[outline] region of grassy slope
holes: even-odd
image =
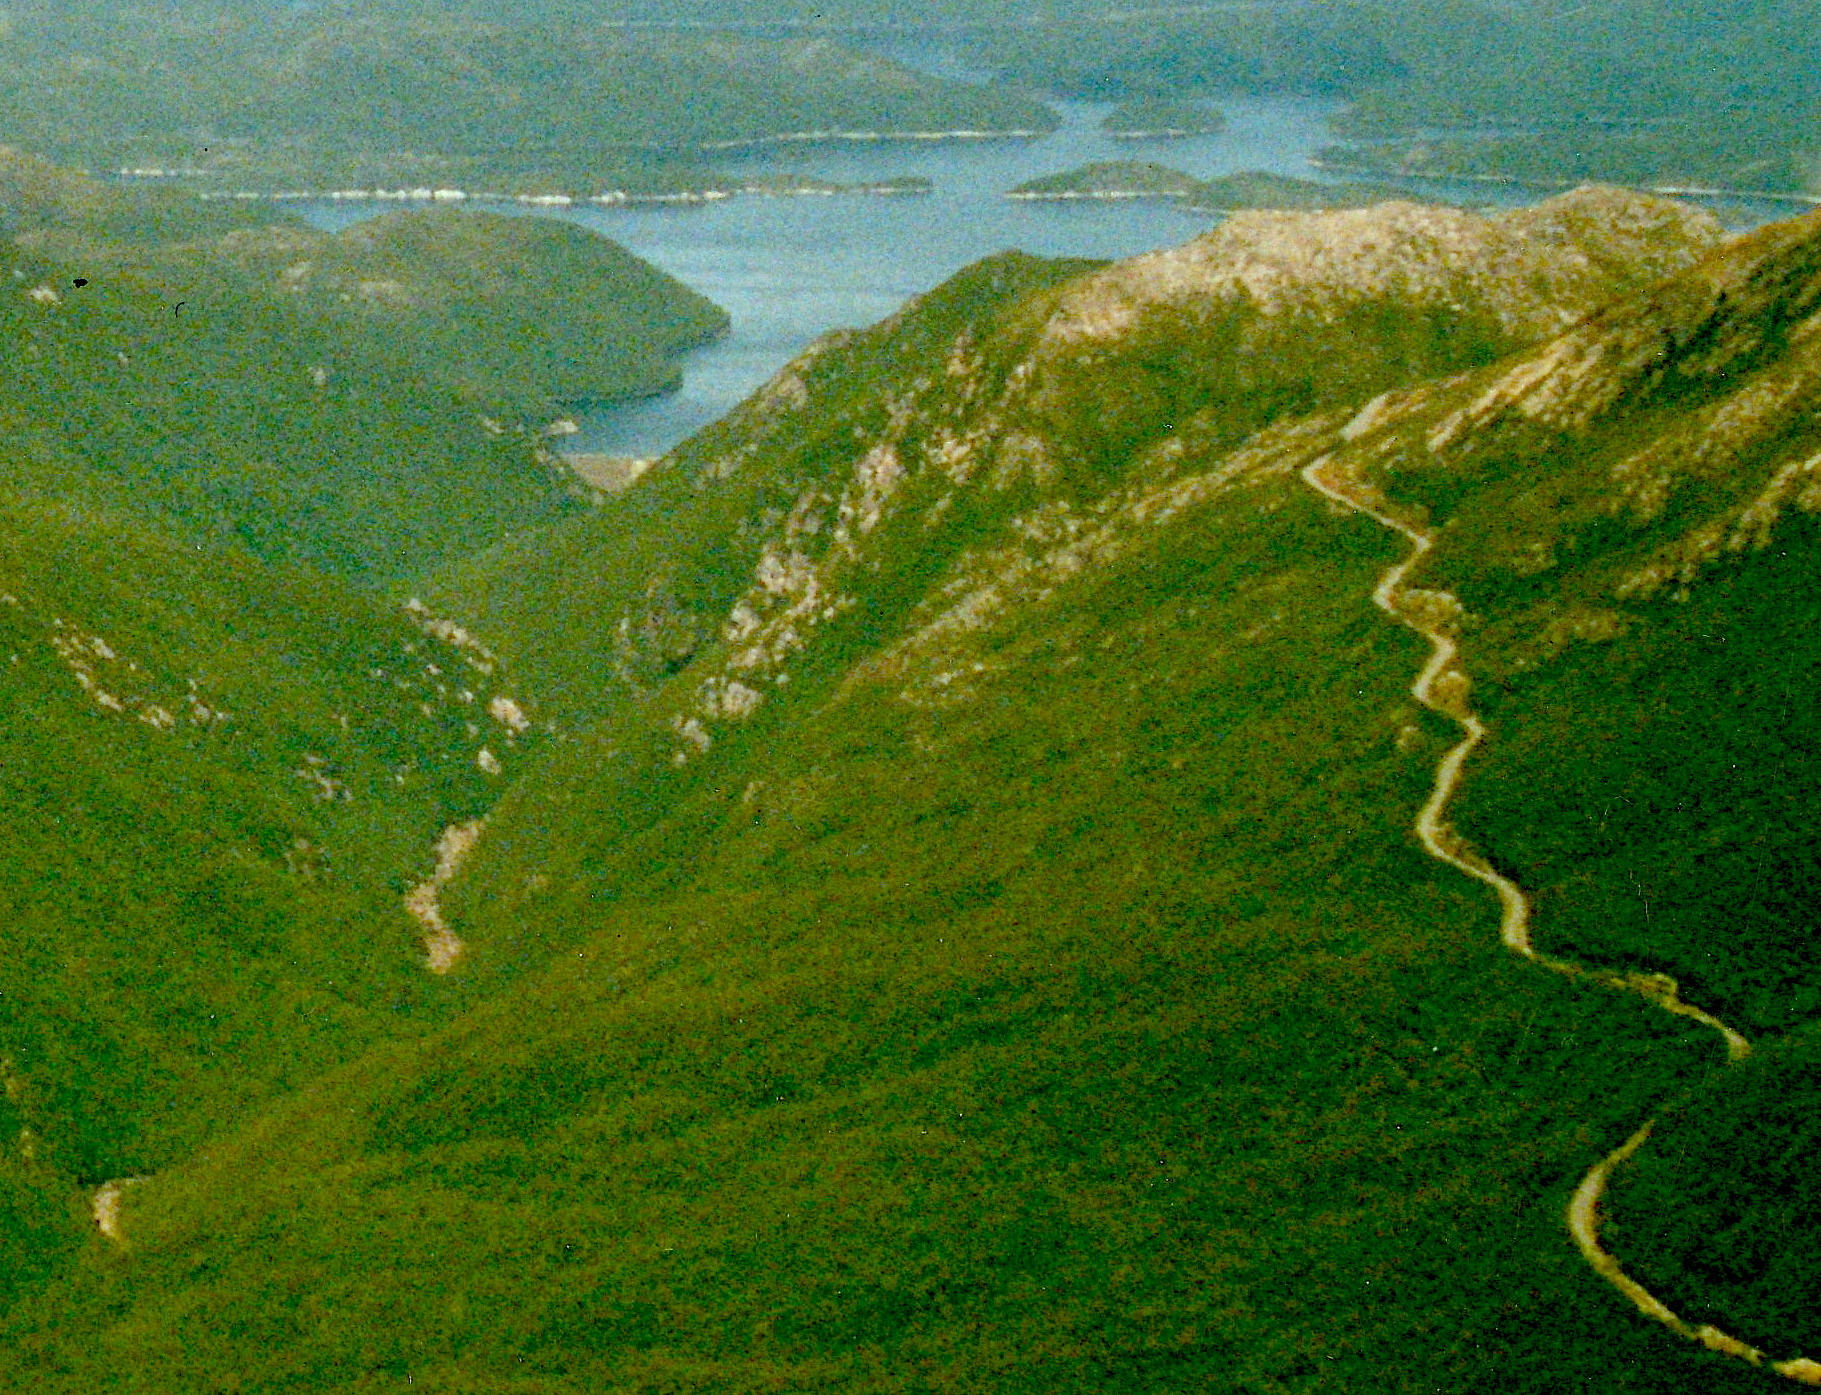
[[[1537,390],[1542,407],[1486,413],[1481,430],[1438,452],[1413,443],[1494,387],[1491,373],[1412,405],[1388,448],[1394,496],[1431,509],[1444,540],[1418,580],[1457,592],[1473,616],[1463,640],[1495,756],[1469,773],[1457,823],[1537,897],[1537,932],[1551,953],[1675,974],[1688,995],[1754,1038],[1761,1054],[1725,1080],[1670,1093],[1671,1113],[1650,1147],[1614,1182],[1614,1246],[1630,1268],[1695,1321],[1711,1321],[1783,1358],[1821,1341],[1804,1305],[1816,1282],[1812,1254],[1793,1240],[1816,1182],[1809,1140],[1818,1101],[1812,1061],[1820,963],[1813,931],[1817,733],[1812,699],[1821,660],[1805,603],[1821,565],[1821,539],[1799,467],[1815,458],[1813,317],[1821,296],[1821,224],[1814,218],[1768,228],[1629,306],[1588,322],[1557,366],[1575,387]],[[1794,489],[1765,492],[1781,470]]]
[[[129,1252],[81,1256],[7,1319],[24,1389],[481,1389],[1476,1390],[1744,1390],[1755,1376],[1662,1339],[1584,1268],[1563,1237],[1560,1211],[1578,1173],[1652,1105],[1664,1076],[1694,1081],[1719,1064],[1712,1042],[1635,1002],[1529,971],[1496,948],[1491,898],[1421,855],[1407,830],[1445,738],[1406,696],[1420,648],[1369,605],[1372,579],[1396,549],[1382,530],[1331,513],[1290,473],[1343,417],[1266,438],[1242,466],[1218,473],[1248,425],[1242,397],[1135,394],[1087,447],[932,513],[920,479],[861,554],[869,603],[830,623],[750,721],[716,725],[713,750],[675,763],[662,719],[685,714],[736,641],[641,632],[645,711],[554,748],[496,818],[451,906],[475,947],[467,991],[488,996],[445,1032],[375,1052],[128,1198]],[[802,367],[806,413],[830,405],[829,436],[801,442],[787,385],[671,465],[670,499],[699,494],[698,524],[801,514],[798,538],[879,423],[935,434],[946,401],[987,401],[1058,300],[1038,268],[993,262],[875,336]],[[698,624],[737,595],[758,540],[678,559],[657,617]],[[1012,514],[1035,567],[1029,583],[960,632],[936,622],[972,592],[933,587],[979,574]],[[868,405],[841,368],[921,370],[959,361],[951,395]],[[1089,406],[1038,387],[1015,425],[1072,441]],[[1393,336],[1379,370],[1472,349]],[[1154,324],[1112,362],[1140,366],[1182,327]],[[1058,501],[1080,510],[1083,551],[1059,551]],[[1101,382],[1073,368],[1088,346],[1049,365],[1056,384]],[[1359,357],[1336,390],[1370,391],[1372,366]],[[1088,545],[1105,519],[1123,521],[1110,552]],[[950,570],[919,572],[920,539]],[[959,331],[984,316],[987,347]]]

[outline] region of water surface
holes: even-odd
[[[1110,106],[1057,102],[1064,123],[1056,133],[1030,140],[784,145],[719,154],[714,163],[734,175],[795,172],[850,184],[917,174],[935,182],[935,193],[920,196],[740,197],[704,205],[623,205],[538,209],[534,215],[566,218],[609,236],[725,307],[734,322],[727,337],[688,356],[679,393],[575,413],[582,430],[566,448],[618,455],[654,456],[723,415],[817,337],[836,327],[872,324],[979,258],[1010,248],[1048,256],[1120,258],[1182,242],[1214,225],[1220,215],[1191,212],[1170,201],[1011,201],[1004,192],[1027,180],[1100,159],[1152,159],[1204,179],[1249,169],[1319,179],[1307,161],[1332,138],[1324,124],[1338,102],[1286,97],[1224,100],[1228,128],[1218,135],[1140,142],[1112,140],[1098,129]],[[1467,203],[1508,205],[1535,201],[1542,191],[1496,185],[1415,181],[1434,195]],[[389,206],[321,203],[300,207],[319,226],[340,227]]]

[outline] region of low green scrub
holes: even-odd
[[[1691,1322],[1713,1324],[1784,1359],[1821,1352],[1821,1328],[1810,1300],[1818,1282],[1814,1254],[1802,1241],[1821,1198],[1812,1161],[1821,1139],[1816,1081],[1821,1078],[1821,1041],[1812,1022],[1767,1046],[1734,1071],[1695,1093],[1660,1123],[1649,1148],[1616,1176],[1607,1203],[1611,1246],[1631,1269]]]
[[[1694,1078],[1718,1058],[1707,1041],[1637,1003],[1539,974],[1498,949],[1492,898],[1422,854],[1407,831],[1441,742],[1400,757],[1385,730],[1421,652],[1366,599],[1391,542],[1356,519],[1331,522],[1294,477],[1282,476],[1181,522],[984,641],[1001,657],[971,698],[928,707],[866,682],[840,701],[796,705],[788,740],[717,750],[663,818],[691,825],[692,862],[672,871],[613,834],[633,791],[610,776],[567,806],[501,812],[481,856],[522,895],[467,910],[483,961],[524,953],[527,931],[567,950],[438,1036],[352,1066],[225,1146],[132,1194],[127,1257],[73,1266],[8,1320],[22,1378],[44,1389],[188,1389],[234,1372],[244,1389],[586,1388],[903,1388],[905,1383],[1019,1390],[1510,1389],[1736,1387],[1717,1357],[1656,1348],[1565,1243],[1559,1211],[1581,1168],[1627,1132],[1664,1071]],[[552,840],[586,849],[574,873],[525,857],[522,818],[560,819]]]

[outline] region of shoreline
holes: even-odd
[[[885,184],[857,184],[852,186],[784,188],[756,185],[645,193],[611,189],[597,194],[473,192],[451,187],[428,187],[318,190],[296,189],[271,192],[254,190],[205,190],[196,192],[197,199],[213,202],[334,203],[426,203],[446,205],[512,205],[532,207],[667,205],[700,205],[727,201],[735,198],[898,197],[928,196],[934,192],[934,185],[896,186]]]
[[[702,142],[691,145],[673,145],[641,147],[654,150],[691,149],[701,151],[720,151],[759,148],[775,145],[829,143],[859,144],[893,142],[969,142],[995,140],[1034,140],[1053,134],[1055,129],[1016,128],[996,130],[966,128],[947,130],[903,131],[873,131],[828,129]]]
[[[1154,200],[1186,202],[1191,198],[1188,191],[1150,191],[1136,190],[1090,191],[1069,190],[1052,192],[1008,191],[1001,197],[1012,201],[1047,202],[1082,201],[1123,201]]]
[[[1369,165],[1354,165],[1311,158],[1310,167],[1326,173],[1386,179],[1424,180],[1435,182],[1463,182],[1524,189],[1567,190],[1589,183],[1611,183],[1615,186],[1665,197],[1743,199],[1821,207],[1821,196],[1795,192],[1671,184],[1651,185],[1589,179],[1548,179],[1511,175],[1457,173],[1430,173]]]

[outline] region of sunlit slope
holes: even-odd
[[[1366,398],[1394,382],[1472,367],[1558,330],[1659,270],[1685,264],[1720,236],[1713,220],[1666,202],[1595,190],[1495,218],[1395,204],[1315,222],[1287,215],[1244,215],[1190,244],[1081,277],[1082,268],[1006,256],[979,264],[870,332],[827,339],[731,416],[682,446],[635,489],[585,516],[514,542],[438,577],[440,603],[470,620],[545,693],[580,714],[628,691],[648,692],[716,641],[738,599],[782,641],[784,625],[806,636],[832,619],[863,648],[887,636],[956,548],[978,544],[1035,505],[1085,507],[1178,431],[1204,451],[1232,444],[1271,419]],[[850,580],[855,554],[881,575]],[[728,641],[724,653],[750,651],[751,641]],[[813,572],[819,605],[803,589]]]
[[[1678,1308],[1776,1351],[1821,1342],[1802,1294],[1813,1293],[1813,1262],[1796,1219],[1812,1194],[1817,945],[1815,933],[1816,681],[1821,669],[1811,598],[1821,559],[1817,492],[1821,225],[1813,218],[1761,230],[1652,294],[1599,316],[1532,358],[1449,386],[1391,395],[1361,422],[1359,443],[1335,458],[1442,525],[1442,541],[1415,581],[1453,591],[1466,606],[1461,635],[1479,707],[1491,717],[1493,757],[1470,773],[1459,823],[1538,897],[1537,931],[1551,951],[1677,975],[1688,993],[1759,1039],[1760,1058],[1674,1115],[1615,1188],[1617,1252]]]
[[[1621,1135],[1649,1070],[1699,1073],[1706,1044],[1677,1042],[1645,1008],[1559,985],[1501,955],[1490,902],[1422,856],[1406,833],[1439,741],[1396,742],[1418,715],[1404,688],[1420,653],[1364,599],[1387,550],[1376,534],[1328,514],[1284,468],[1306,448],[1292,437],[1227,476],[1196,457],[1160,493],[1177,511],[1134,522],[1127,549],[953,646],[967,686],[882,668],[856,674],[843,697],[647,788],[672,811],[654,836],[622,842],[618,799],[561,811],[582,865],[494,867],[522,893],[501,918],[568,950],[446,1034],[372,1058],[127,1198],[128,1253],[75,1266],[11,1320],[21,1388],[185,1390],[232,1369],[249,1389],[672,1388],[1166,1390],[1266,1388],[1561,1388],[1670,1389],[1706,1373],[1678,1351],[1650,1367],[1651,1334],[1598,1321],[1607,1298],[1559,1235],[1556,1204],[1587,1158]],[[665,832],[685,865],[649,865]],[[1536,1333],[1572,1314],[1566,1340]]]
[[[661,549],[655,516],[600,531],[603,633],[627,614],[626,676],[605,659],[562,674],[605,717],[551,745],[503,803],[445,908],[471,946],[462,987],[485,1000],[448,1028],[386,1045],[127,1195],[125,1248],[71,1261],[6,1318],[22,1389],[184,1391],[233,1375],[245,1390],[730,1389],[1733,1391],[1760,1379],[1645,1325],[1579,1261],[1560,1220],[1578,1176],[1674,1087],[1723,1068],[1713,1044],[1638,1000],[1537,972],[1499,949],[1493,898],[1421,851],[1409,829],[1450,735],[1408,696],[1424,648],[1369,599],[1396,539],[1312,493],[1297,468],[1333,451],[1375,386],[1478,364],[1572,324],[1575,288],[1685,267],[1713,237],[1696,223],[1596,275],[1588,251],[1538,251],[1553,236],[1452,220],[1439,244],[1385,236],[1426,209],[1252,224],[1264,244],[1088,271],[991,261],[871,335],[828,347],[623,497],[695,501]],[[1326,382],[1291,358],[1274,380],[1232,346],[1292,344],[1334,363]],[[1372,297],[1416,305],[1435,291],[1433,320],[1370,338]],[[517,575],[534,592],[550,575],[522,556]],[[1679,226],[1641,202],[1630,226]]]

